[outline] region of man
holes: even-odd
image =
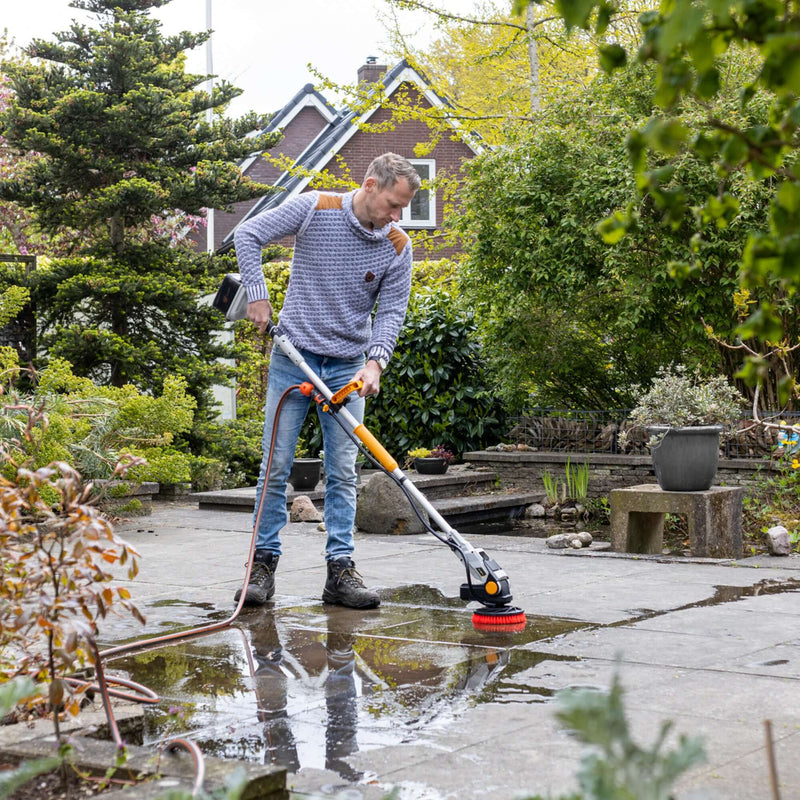
[[[361,423],[366,396],[378,394],[381,374],[391,357],[406,311],[410,289],[412,256],[410,240],[396,224],[420,185],[419,175],[406,159],[389,152],[371,162],[361,188],[346,194],[305,193],[240,225],[234,237],[241,278],[248,295],[247,317],[263,332],[273,313],[261,265],[261,248],[292,234],[296,238],[288,289],[277,328],[286,337],[333,392],[356,379],[364,384],[347,408]],[[277,432],[273,438],[276,411],[285,389],[308,379],[277,347],[271,357],[265,412],[262,464],[256,494],[257,542],[244,603],[262,605],[274,594],[274,577],[281,551],[279,532],[287,522],[286,486],[299,434],[311,401],[296,391],[289,393],[282,404]],[[353,564],[357,447],[332,417],[318,409],[324,442],[326,484],[325,507],[327,576],[322,601],[354,608],[377,608],[379,595],[365,587]],[[264,484],[271,451],[269,478]]]

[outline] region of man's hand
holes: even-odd
[[[379,394],[381,369],[378,363],[373,360],[369,360],[364,367],[355,374],[353,380],[359,380],[363,382],[363,386],[358,392],[360,397],[375,395]]]
[[[258,300],[247,305],[247,310],[246,314],[247,318],[254,323],[259,330],[261,334],[265,333],[269,321],[271,321],[273,310],[269,301],[265,300]]]

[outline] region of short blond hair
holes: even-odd
[[[411,163],[405,158],[394,153],[389,152],[376,157],[370,164],[366,171],[365,178],[374,177],[379,191],[393,186],[401,177],[406,180],[410,189],[415,192],[420,188],[421,180],[419,175]]]

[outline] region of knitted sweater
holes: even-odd
[[[250,302],[269,298],[261,263],[261,248],[290,234],[296,237],[288,289],[279,317],[278,332],[286,336],[293,345],[320,355],[342,358],[354,358],[367,352],[369,358],[391,358],[405,314],[410,291],[412,254],[410,238],[393,222],[377,230],[365,230],[352,211],[354,191],[343,195],[309,192],[288,200],[275,209],[263,212],[240,225],[234,238],[240,274]],[[377,304],[373,322],[371,313]]]

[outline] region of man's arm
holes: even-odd
[[[407,244],[381,283],[378,306],[373,323],[372,335],[367,354],[367,361],[365,367],[357,373],[354,379],[362,380],[364,385],[359,392],[359,396],[378,394],[380,386],[380,377],[386,364],[392,356],[400,329],[404,320],[410,294],[412,262],[411,240]]]
[[[264,276],[261,261],[261,253],[264,246],[296,233],[300,229],[316,202],[318,192],[309,192],[287,201],[276,208],[261,213],[243,223],[235,230],[234,241],[240,275],[247,292],[249,304],[265,301],[269,306],[269,295]],[[260,306],[261,311],[255,311],[254,315],[261,318],[265,307]],[[259,324],[251,315],[248,306],[248,318]]]

